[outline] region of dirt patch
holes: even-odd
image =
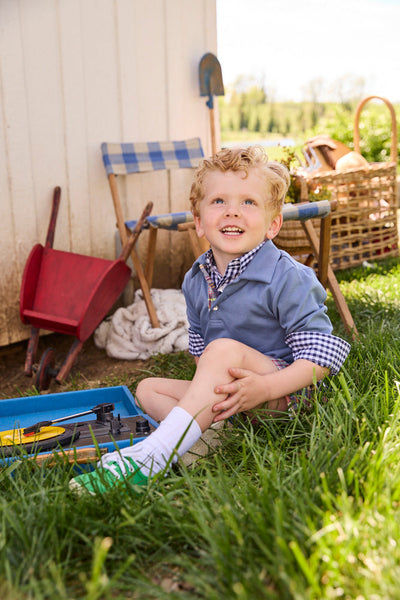
[[[85,342],[81,351],[73,365],[69,375],[65,383],[59,385],[52,380],[48,392],[53,393],[68,391],[72,389],[88,389],[100,387],[104,385],[127,385],[132,384],[142,369],[146,368],[147,361],[124,361],[108,357],[104,351],[97,348],[94,343],[93,336]],[[24,341],[0,349],[0,399],[11,398],[33,393],[34,377],[27,377],[23,374],[28,341]],[[50,347],[55,351],[56,367],[60,365],[67,355],[75,338],[56,334],[41,336],[36,359],[39,364],[43,352]]]

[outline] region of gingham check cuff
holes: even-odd
[[[189,352],[194,356],[198,357],[203,353],[204,349],[204,339],[198,334],[189,327],[188,331],[189,337]]]
[[[304,332],[293,332],[286,337],[285,343],[291,348],[294,360],[303,359],[308,360],[324,367],[329,367],[331,376],[337,374],[342,366],[351,348],[350,344],[344,340],[331,334],[316,332],[302,331]]]

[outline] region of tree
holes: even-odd
[[[254,85],[249,88],[245,94],[247,104],[257,106],[265,103],[267,97],[264,88]]]
[[[313,104],[317,104],[321,101],[321,97],[325,86],[324,81],[321,77],[319,77],[310,80],[302,89],[305,101],[313,102]]]
[[[344,74],[333,82],[330,92],[333,98],[347,110],[352,111],[354,103],[358,102],[365,94],[365,78],[351,74]]]

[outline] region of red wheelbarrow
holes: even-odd
[[[61,193],[61,188],[57,186],[54,190],[52,210],[45,246],[37,244],[33,247],[24,269],[20,294],[20,316],[23,323],[32,325],[25,363],[25,374],[31,377],[38,346],[40,329],[76,337],[66,358],[60,368],[56,370],[54,352],[52,348],[45,350],[36,373],[35,386],[37,390],[47,390],[53,377],[57,383],[62,383],[69,373],[72,366],[83,345],[106,315],[123,291],[131,275],[131,271],[126,262],[144,224],[152,209],[152,202],[147,204],[134,230],[128,239],[118,259],[112,261],[53,249],[54,234]]]

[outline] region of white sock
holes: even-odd
[[[129,472],[129,463],[123,461],[124,457],[131,457],[145,476],[153,475],[164,469],[169,462],[175,463],[182,455],[190,449],[201,436],[202,432],[198,424],[190,414],[182,408],[178,406],[172,409],[156,430],[152,432],[148,438],[134,445],[112,453],[104,455],[101,460],[101,465],[116,474],[115,467],[106,463],[116,462],[123,473]]]

